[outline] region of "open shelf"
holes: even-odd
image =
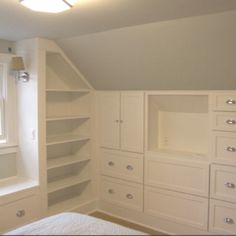
[[[48,193],[52,193],[75,185],[82,184],[91,180],[90,178],[84,178],[84,179],[79,176],[72,176],[65,178],[55,181],[52,182],[48,184]]]
[[[65,166],[74,164],[86,162],[90,160],[90,157],[88,156],[86,157],[85,155],[81,156],[75,155],[69,155],[71,156],[66,156],[55,158],[49,159],[47,162],[47,169],[49,170]]]
[[[156,152],[164,156],[169,157],[179,156],[178,157],[208,159],[208,132],[209,130],[208,95],[171,95],[148,95],[148,139],[147,152]]]
[[[94,200],[94,198],[92,194],[91,182],[86,182],[77,186],[74,186],[68,189],[57,192],[50,194],[49,195],[49,214],[55,214],[60,212],[71,211],[75,210],[80,206],[87,204]]]
[[[88,140],[91,138],[87,136],[83,136],[76,134],[61,134],[63,135],[59,135],[49,136],[47,138],[47,146],[52,145],[56,145],[65,143],[76,142]]]
[[[88,115],[78,115],[76,116],[60,116],[48,117],[47,116],[46,121],[50,122],[51,121],[64,121],[69,120],[84,119],[88,119],[91,117]]]
[[[89,93],[51,93],[51,92],[46,94],[46,111],[47,117],[53,117],[78,116],[82,116],[86,114],[90,114],[91,112],[90,103],[91,105],[91,94]]]
[[[92,95],[90,86],[83,77],[70,62],[59,53],[47,52],[46,55],[46,130],[47,170],[47,182],[48,206],[49,214],[52,214],[75,209],[80,205],[88,202],[93,194],[93,189],[91,186],[92,168],[91,159],[91,144],[90,140],[91,132],[91,103]]]

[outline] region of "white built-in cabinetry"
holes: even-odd
[[[140,139],[145,143],[144,158],[144,166],[141,157],[134,150],[136,149],[122,148],[126,145],[110,145],[109,142],[114,138],[112,125],[117,128],[118,133],[122,132],[122,125],[115,104],[122,104],[117,101],[122,92],[100,92],[99,96],[102,102],[99,107],[101,114],[100,118],[101,128],[100,132],[102,139],[100,151],[101,169],[101,186],[102,210],[142,223],[146,222],[146,224],[165,232],[183,234],[196,234],[219,233],[229,234],[235,232],[236,213],[235,209],[236,197],[235,189],[236,183],[236,166],[235,157],[236,149],[235,134],[236,120],[235,116],[236,108],[235,95],[218,92],[168,91],[145,92],[145,110],[144,106],[144,98],[140,104],[143,108],[136,106],[129,106],[126,115],[135,114],[137,108],[140,115],[145,118],[145,136],[141,133],[132,136],[136,140]],[[111,126],[105,126],[112,111],[117,111],[110,121]],[[135,115],[132,118],[135,125],[139,125],[135,121],[139,117]],[[118,134],[116,140],[120,140],[124,137]],[[133,130],[134,126],[130,125],[130,121],[128,131]],[[140,110],[147,111],[142,116]],[[124,92],[127,98],[129,92]],[[126,133],[128,138],[130,133]]]
[[[146,113],[147,117],[146,128],[146,138],[144,195],[144,213],[180,224],[195,228],[206,232],[208,228],[208,205],[209,183],[209,170],[210,166],[208,153],[209,139],[209,101],[208,94],[200,93],[196,94],[187,92],[180,93],[150,92],[146,92]]]
[[[144,141],[143,137],[144,133],[144,92],[99,92],[99,124],[101,124],[99,133],[101,150],[100,148],[100,164],[102,176],[101,181],[101,198],[108,202],[131,209],[143,212],[143,157]]]
[[[209,223],[211,232],[219,234],[235,234],[236,230],[236,131],[236,93],[223,93],[221,94],[213,94],[212,99],[211,120],[212,118],[211,135],[212,142],[211,149],[212,164],[211,167],[211,180],[210,219]]]
[[[144,130],[143,126],[144,120],[144,111],[143,113],[144,105],[144,96],[143,92],[105,92],[100,94],[100,123],[101,127],[100,131],[101,135],[100,136],[101,140],[100,144],[104,147],[114,149],[139,153],[143,153],[143,138]]]
[[[59,52],[46,52],[46,141],[47,163],[47,193],[49,214],[75,209],[80,206],[90,201],[93,197],[91,185],[92,178],[91,167],[91,108],[92,97],[90,88],[87,85]]]

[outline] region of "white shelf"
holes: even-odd
[[[71,176],[69,177],[68,177],[61,179],[57,181],[55,181],[48,183],[48,193],[52,193],[75,185],[82,184],[91,180],[90,178],[83,178],[83,179],[79,176]]]
[[[88,115],[79,115],[77,116],[64,116],[48,117],[47,116],[46,121],[60,121],[69,120],[84,119],[88,119],[91,117]]]
[[[89,93],[90,91],[90,89],[46,89],[46,92],[62,92],[77,93]]]
[[[88,204],[96,199],[88,199],[88,196],[87,198],[79,196],[76,196],[60,202],[56,204],[49,206],[49,215],[53,215],[60,212],[64,212],[67,211],[67,212],[75,210],[81,206]]]
[[[91,138],[87,136],[83,136],[75,134],[64,134],[62,135],[58,135],[48,136],[47,139],[47,146],[52,145],[54,145],[66,143],[82,141],[88,140]]]
[[[84,155],[83,157],[75,155],[70,155],[72,156],[65,156],[57,158],[49,159],[47,163],[47,169],[49,170],[65,166],[73,164],[85,162],[90,160],[89,156],[85,157]]]

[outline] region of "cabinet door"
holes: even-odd
[[[141,92],[123,92],[125,93],[121,93],[121,149],[126,151],[137,152],[143,153],[144,128],[144,94]]]
[[[109,148],[120,149],[120,93],[118,92],[105,92],[100,95],[100,125],[100,130],[101,146]]]

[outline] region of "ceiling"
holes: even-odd
[[[19,0],[0,0],[0,38],[12,41],[35,37],[45,37],[51,39],[57,39],[83,35],[129,26],[139,25],[154,22],[208,14],[236,9],[236,0],[78,0],[76,5],[69,11],[58,14],[53,14],[33,12],[19,4]]]

